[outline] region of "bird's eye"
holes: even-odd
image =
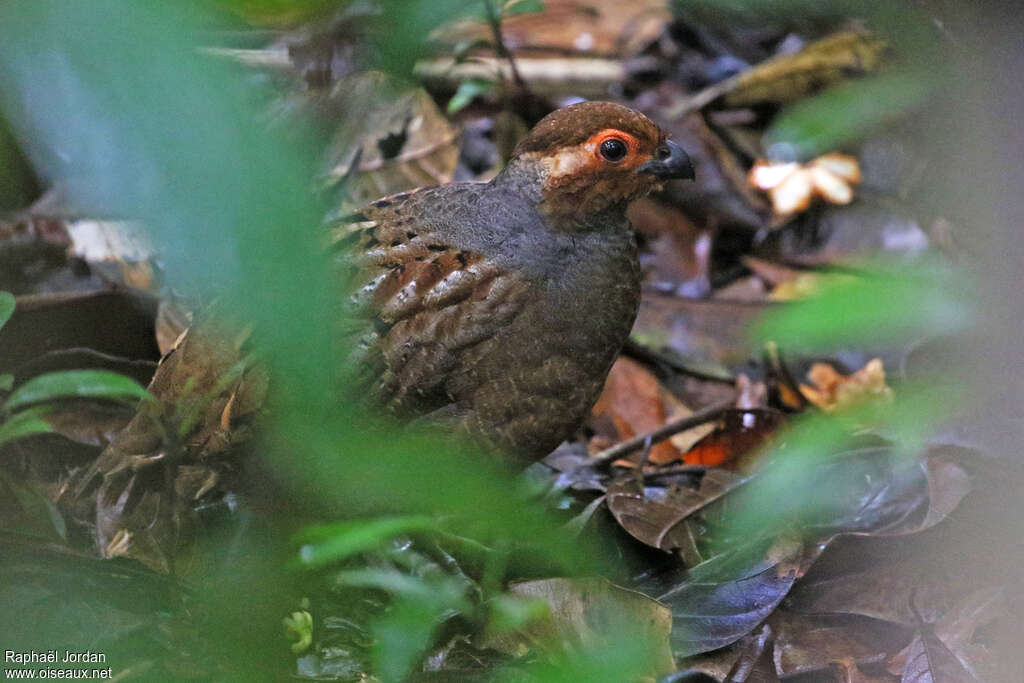
[[[600,148],[600,152],[603,158],[611,162],[617,162],[622,160],[626,155],[628,151],[627,145],[621,140],[617,138],[608,138],[601,143]]]

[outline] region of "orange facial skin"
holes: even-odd
[[[657,180],[649,175],[636,172],[638,168],[653,158],[654,151],[664,138],[660,133],[655,137],[640,138],[621,129],[605,128],[594,134],[578,145],[563,147],[547,154],[533,153],[546,170],[542,207],[548,214],[562,216],[572,213],[593,213],[624,204],[653,190],[658,184]],[[608,159],[602,153],[602,145],[608,140],[619,140],[626,146],[626,154],[620,159]]]

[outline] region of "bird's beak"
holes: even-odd
[[[671,141],[664,141],[655,151],[653,158],[639,167],[638,171],[650,173],[660,179],[695,179],[694,169],[691,160],[682,147]]]

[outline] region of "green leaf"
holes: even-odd
[[[542,0],[510,0],[504,4],[502,11],[503,16],[512,16],[521,14],[536,13],[544,11],[545,5]]]
[[[63,398],[99,398],[116,400],[151,399],[150,394],[133,379],[113,372],[97,370],[78,370],[49,373],[31,379],[12,393],[3,405],[3,409],[8,412],[33,404]]]
[[[308,527],[298,539],[305,542],[300,551],[300,562],[305,566],[313,568],[340,561],[356,554],[377,548],[386,540],[400,534],[431,529],[437,526],[436,520],[424,514],[398,517],[384,517],[366,520],[354,521]]]
[[[840,148],[865,137],[868,132],[902,116],[923,102],[933,87],[932,80],[915,74],[895,73],[853,81],[834,87],[813,98],[806,99],[783,110],[765,134],[762,144],[769,156],[793,157],[806,160]]]
[[[3,327],[13,314],[15,307],[15,298],[11,293],[4,291],[0,291],[0,328],[4,328]]]
[[[471,78],[462,82],[455,93],[450,100],[447,107],[448,113],[452,114],[457,112],[469,105],[476,97],[492,90],[496,85],[493,80],[484,78]]]
[[[19,412],[5,420],[0,426],[0,445],[16,439],[38,434],[51,432],[53,428],[41,417],[50,411],[50,406],[42,406]]]
[[[9,374],[0,374],[0,391],[9,391],[13,386],[14,379],[13,375]]]

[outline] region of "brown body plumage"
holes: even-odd
[[[523,460],[541,457],[578,428],[598,395],[607,374],[633,323],[640,297],[640,272],[634,238],[625,216],[626,205],[669,177],[693,177],[687,157],[647,117],[611,103],[585,103],[559,110],[545,118],[517,148],[507,168],[489,183],[459,183],[419,190],[379,200],[355,217],[356,260],[363,281],[354,298],[360,315],[372,323],[372,331],[364,335],[357,355],[376,399],[402,415],[452,419],[470,433],[493,441]]]

